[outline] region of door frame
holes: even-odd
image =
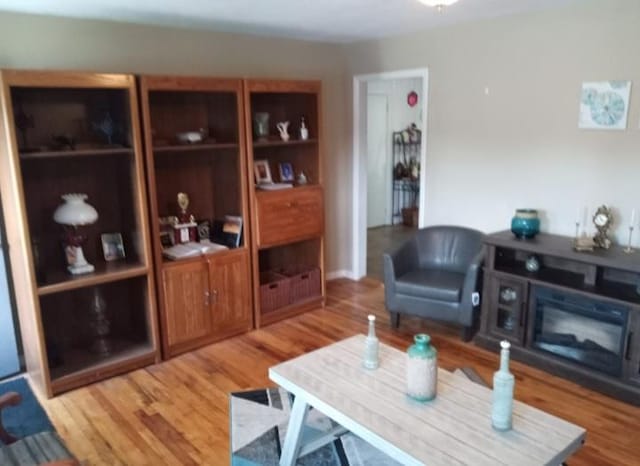
[[[429,82],[428,68],[411,69],[358,75],[353,76],[353,147],[352,230],[352,278],[358,279],[366,275],[367,225],[366,213],[367,209],[366,133],[367,99],[367,83],[371,81],[413,78],[422,78],[421,100],[420,104],[422,109],[422,123],[420,129],[422,133],[422,142],[420,152],[420,175],[419,212],[418,225],[421,229],[426,223],[426,178],[425,174],[427,165],[427,109]]]

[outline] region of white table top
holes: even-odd
[[[491,426],[491,407],[492,391],[463,377],[438,368],[437,399],[424,404],[413,401],[405,395],[406,377],[406,354],[384,344],[380,344],[380,367],[373,371],[362,367],[365,335],[358,335],[269,368],[269,376],[273,381],[295,395],[303,397],[307,402],[354,433],[404,464],[452,465],[456,464],[493,465],[501,464],[522,466],[526,465],[559,464],[580,448],[585,437],[585,429],[520,402],[514,400],[513,429],[507,432],[497,432]]]

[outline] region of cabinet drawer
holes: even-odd
[[[257,238],[258,246],[269,246],[321,235],[323,230],[324,214],[322,191],[319,187],[289,189],[272,192],[262,192],[257,194],[257,209],[258,225]]]

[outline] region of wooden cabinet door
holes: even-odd
[[[218,257],[213,256],[209,260],[209,271],[212,308],[211,313],[213,333],[219,335],[234,333],[249,330],[252,326],[251,287],[248,253],[245,249]]]
[[[516,343],[522,345],[524,341],[526,313],[527,291],[527,283],[514,279],[490,276],[491,290],[488,317],[488,330],[496,336],[508,339],[512,344]]]
[[[324,220],[323,214],[324,210],[322,190],[319,186],[310,186],[310,187],[259,192],[256,196],[257,214],[257,241],[260,248],[304,239],[322,235]]]
[[[177,266],[168,267],[163,272],[164,308],[165,331],[167,336],[168,347],[207,336],[211,331],[211,320],[208,269],[206,262],[196,261]]]

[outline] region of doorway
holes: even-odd
[[[353,245],[353,276],[358,279],[365,275],[382,280],[382,253],[394,247],[413,235],[415,229],[425,223],[424,194],[424,171],[426,156],[426,130],[428,73],[426,69],[354,76],[354,122]]]

